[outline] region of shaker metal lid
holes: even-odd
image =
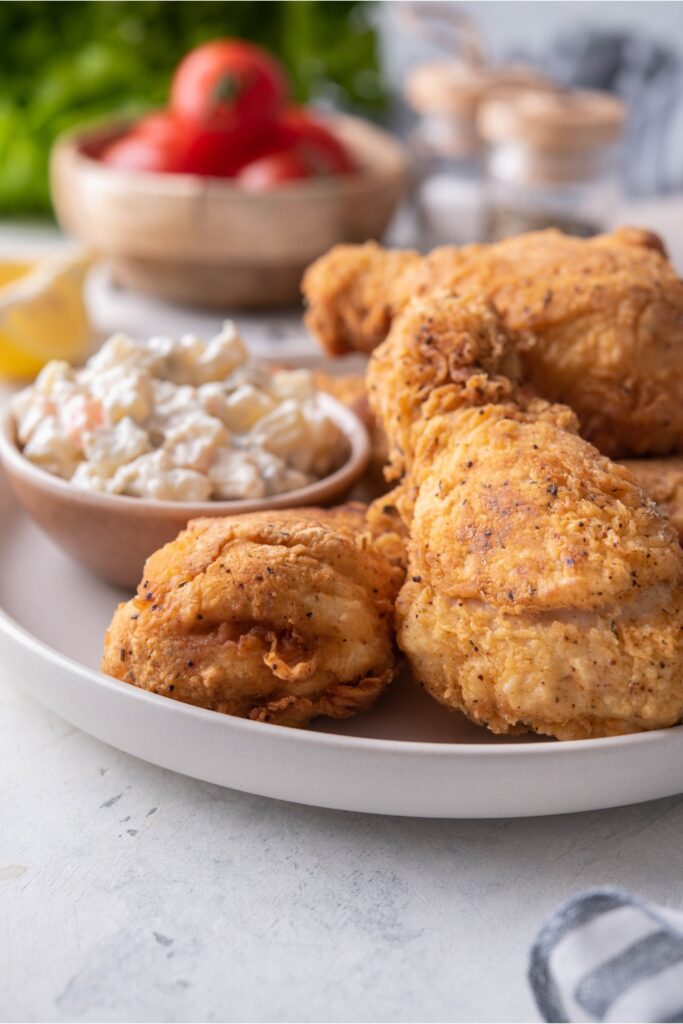
[[[497,67],[454,59],[448,59],[421,64],[412,69],[408,75],[405,88],[405,96],[411,107],[422,114],[451,114],[455,116],[475,118],[479,104],[488,95],[502,89],[513,91],[535,87],[542,88],[547,80],[533,68],[522,64],[501,65]]]
[[[484,99],[478,108],[477,125],[480,134],[487,142],[518,141],[540,150],[574,151],[596,148],[616,142],[621,135],[626,117],[626,108],[619,99],[608,93],[587,90],[549,91],[531,90],[501,92]]]

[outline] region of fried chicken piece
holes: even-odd
[[[303,726],[316,716],[346,717],[368,708],[393,678],[395,666],[391,618],[400,576],[373,546],[365,532],[365,507],[349,505],[333,510],[293,510],[194,520],[178,538],[149,557],[136,597],[118,607],[105,638],[102,671],[133,685],[189,703],[224,713],[291,726]]]
[[[628,471],[608,461],[579,437],[512,406],[491,406],[432,420],[424,442],[433,444],[432,430],[448,438],[439,455],[420,472],[412,522],[408,578],[396,605],[399,641],[416,675],[436,698],[499,733],[529,729],[563,739],[613,735],[673,725],[683,717],[683,562],[677,541]]]
[[[526,234],[490,245],[439,248],[423,259],[418,253],[386,250],[375,244],[336,247],[309,268],[302,285],[309,308],[307,323],[328,351],[336,355],[354,348],[369,352],[385,337],[395,317],[412,298],[445,289],[452,293],[478,289],[494,302],[509,330],[533,334],[537,342],[524,351],[526,373],[539,394],[548,400],[566,403],[579,415],[582,434],[604,453],[616,457],[683,450],[683,407],[678,399],[683,387],[683,287],[658,238],[651,233],[624,227],[613,233],[586,240],[567,236],[555,230]]]
[[[408,563],[408,554],[410,537],[408,524],[410,515],[407,511],[406,491],[403,487],[399,487],[373,501],[367,508],[366,527],[374,545],[388,562],[398,571],[401,582],[405,579]]]
[[[327,352],[334,357],[356,351],[369,353],[385,339],[394,318],[414,295],[447,286],[445,281],[428,280],[424,258],[415,250],[386,249],[372,241],[361,245],[343,244],[335,246],[305,269],[301,287],[307,308],[305,323]],[[454,248],[449,250],[455,254],[459,251]]]
[[[623,460],[622,465],[631,471],[647,495],[656,503],[661,514],[668,520],[679,535],[679,539],[683,544],[683,457]]]
[[[391,341],[375,350],[368,366],[367,385],[370,406],[386,434],[388,446],[388,464],[385,473],[389,479],[399,479],[411,466],[415,442],[424,423],[440,413],[446,413],[468,405],[483,405],[503,401],[516,393],[521,376],[520,352],[524,346],[504,328],[494,306],[478,292],[456,300],[446,294],[436,293],[429,305],[412,304],[402,315],[398,329],[392,332]]]
[[[452,353],[447,383],[441,374],[423,374],[417,391],[434,414],[417,417],[410,439],[410,470],[391,496],[407,527],[408,574],[397,601],[397,637],[417,679],[438,701],[499,733],[533,731],[566,739],[614,735],[673,725],[683,717],[683,553],[670,526],[661,517],[628,470],[606,458],[576,433],[577,421],[570,410],[529,396],[512,384],[506,397],[496,380],[505,357],[505,344],[499,346],[475,389],[470,384],[477,338],[491,336],[490,310],[471,299],[466,312],[457,299],[441,297],[412,304],[396,322],[374,365],[405,366],[406,409],[415,384],[411,367],[424,356],[424,337],[430,335],[429,353]],[[475,324],[483,309],[486,328],[473,337],[471,348],[453,346],[451,326],[457,319]],[[456,352],[466,351],[466,374],[459,378]],[[384,423],[392,443],[392,419]]]
[[[319,372],[316,376],[316,384],[320,389],[329,393],[358,414],[370,433],[372,451],[370,471],[364,485],[364,493],[375,503],[370,511],[373,527],[381,533],[389,531],[396,525],[396,511],[389,500],[381,503],[374,500],[386,492],[387,487],[380,484],[385,466],[388,476],[395,477],[397,469],[387,466],[389,459],[388,440],[379,420],[373,412],[368,399],[368,382],[363,375],[347,375],[335,377]],[[624,459],[621,464],[631,471],[647,496],[657,504],[660,513],[669,520],[683,543],[683,457],[672,456],[664,458]],[[374,366],[375,390],[379,389],[383,395],[376,400],[390,406],[392,395],[391,381],[397,382],[397,364],[382,366],[376,349],[376,359],[369,365]],[[512,359],[506,369],[508,376],[518,376],[518,371]],[[422,347],[425,354],[438,364],[442,359],[430,353],[422,338]],[[390,407],[385,410],[385,418],[396,419],[396,413]],[[401,458],[396,451],[393,459]],[[417,331],[424,326],[418,322]],[[427,372],[424,367],[418,373]],[[438,372],[443,372],[443,363]]]

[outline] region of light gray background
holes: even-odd
[[[578,26],[625,29],[645,34],[683,54],[683,3],[678,1],[638,0],[631,2],[606,2],[602,0],[554,0],[550,2],[483,0],[451,4],[444,0],[443,7],[456,7],[469,15],[483,32],[492,57],[499,58],[515,51],[542,52],[559,34]],[[375,18],[381,32],[385,65],[392,81],[399,86],[405,72],[413,63],[444,53],[418,38],[414,31],[408,32],[401,27],[401,17],[406,4],[398,0],[386,0],[376,6]]]

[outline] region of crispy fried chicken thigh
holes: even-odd
[[[391,680],[395,666],[391,619],[399,576],[373,547],[365,533],[365,509],[354,505],[335,510],[294,510],[195,520],[177,539],[149,557],[136,597],[118,607],[106,636],[102,670],[124,681],[182,701],[229,714],[288,725],[303,726],[316,716],[346,717],[368,707]]]
[[[523,353],[527,376],[541,396],[570,405],[579,416],[582,434],[606,454],[616,457],[683,450],[683,299],[683,286],[656,236],[641,230],[627,228],[588,240],[573,238],[554,230],[523,235],[493,244],[440,248],[423,258],[418,253],[383,249],[375,244],[336,247],[309,268],[302,284],[309,308],[307,322],[327,350],[336,354],[355,349],[370,351],[383,340],[396,316],[412,298],[443,290],[462,293],[477,289],[494,302],[507,328],[536,339]]]
[[[506,394],[497,383],[506,355],[502,326],[494,360],[481,368],[481,380],[472,388],[477,337],[491,337],[490,312],[477,300],[437,297],[413,303],[395,322],[371,369],[370,382],[379,366],[395,365],[393,408],[408,409],[407,417],[384,419],[390,445],[409,453],[407,473],[391,497],[405,524],[408,573],[397,603],[397,637],[417,679],[439,701],[497,732],[535,731],[565,739],[612,735],[673,725],[683,717],[683,554],[672,529],[661,517],[628,470],[610,461],[576,433],[577,421],[569,409],[530,396],[511,382]],[[452,345],[452,325],[458,320],[474,325],[482,316],[481,335],[473,331],[471,347]],[[420,359],[448,369],[416,378],[412,367]]]

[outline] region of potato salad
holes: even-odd
[[[61,361],[51,361],[41,372],[33,385],[14,397],[17,439],[26,458],[45,470],[89,491],[174,501],[258,499],[294,490],[330,473],[344,460],[347,444],[344,434],[324,411],[309,370],[277,370],[250,358],[244,343],[231,322],[225,322],[222,331],[208,342],[190,334],[177,339],[154,337],[142,342],[120,333],[112,336],[81,370]]]

